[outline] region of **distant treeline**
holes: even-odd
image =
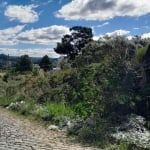
[[[0,54],[0,69],[6,69],[11,67],[15,67],[16,64],[18,59],[21,57],[17,56],[11,56],[3,54]],[[31,57],[33,64],[39,64],[41,60],[41,57]],[[53,60],[52,58],[53,64],[56,64],[58,60],[59,59],[55,58]]]

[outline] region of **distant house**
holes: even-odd
[[[149,44],[148,49],[146,55],[145,55],[143,64],[146,76],[146,82],[149,83],[150,83],[150,46]]]

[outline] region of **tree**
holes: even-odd
[[[65,58],[63,58],[60,63],[60,68],[63,70],[71,68],[70,67],[70,65]]]
[[[52,60],[46,55],[44,56],[43,56],[41,60],[39,66],[40,64],[40,68],[41,68],[45,71],[53,70],[52,69]]]
[[[117,38],[109,39],[106,41],[94,41],[90,42],[82,49],[82,53],[76,57],[75,62],[78,67],[78,76],[76,81],[77,85],[73,90],[71,98],[71,101],[75,102],[79,102],[79,105],[77,105],[77,110],[82,113],[82,110],[87,111],[87,116],[91,112],[96,114],[100,114],[102,116],[107,116],[111,114],[126,114],[130,112],[135,103],[133,100],[135,99],[135,81],[137,73],[136,66],[133,59],[134,59],[133,54],[135,48],[134,44],[126,39],[119,37],[115,37]]]
[[[33,67],[33,64],[31,58],[27,55],[22,55],[18,60],[16,66],[16,70],[22,72],[28,71],[32,71]]]
[[[125,60],[132,58],[134,55],[135,49],[136,49],[134,44],[130,41],[122,37],[116,37],[116,38],[104,40],[92,41],[85,45],[83,49],[82,47],[82,54],[78,55],[75,60],[75,62],[78,67],[83,66],[89,65],[93,63],[99,63],[104,60],[105,57],[109,55],[113,56],[111,57],[118,57]],[[117,58],[113,58],[115,59]]]
[[[68,34],[63,37],[61,41],[61,43],[57,43],[57,47],[54,49],[56,53],[68,55],[67,56],[69,60],[74,60],[76,56],[80,53],[81,53],[81,50],[85,45],[86,44],[90,41],[91,41],[92,37],[93,37],[92,33],[92,29],[87,27],[77,26],[70,28],[71,33],[69,36]]]

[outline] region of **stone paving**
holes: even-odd
[[[98,150],[95,148],[90,147],[86,146],[83,146],[77,143],[72,142],[67,137],[64,132],[60,131],[50,131],[45,128],[37,123],[29,121],[29,120],[19,116],[17,116],[1,108],[0,109],[0,150]]]

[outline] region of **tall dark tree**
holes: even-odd
[[[57,43],[57,47],[54,49],[56,53],[63,54],[67,55],[68,59],[73,60],[74,60],[76,56],[80,53],[81,53],[81,50],[85,45],[86,44],[90,41],[91,41],[92,37],[93,37],[92,33],[92,29],[87,27],[77,26],[70,28],[70,30],[71,34],[69,36],[68,34],[63,37],[61,41],[61,43]]]
[[[31,58],[27,55],[22,55],[18,60],[16,66],[16,70],[21,72],[28,71],[32,71],[33,67],[33,64]]]
[[[40,64],[40,68],[41,68],[45,71],[53,70],[52,69],[52,60],[46,55],[44,56],[43,56],[41,60],[39,66]]]
[[[116,57],[123,59],[121,60],[123,61],[130,60],[134,55],[136,47],[135,46],[132,42],[128,40],[123,37],[115,37],[115,38],[104,40],[92,41],[87,44],[82,49],[82,54],[76,57],[75,62],[78,67],[83,66],[89,65],[93,63],[98,63],[102,62],[105,58],[105,57],[110,55],[116,59]]]

